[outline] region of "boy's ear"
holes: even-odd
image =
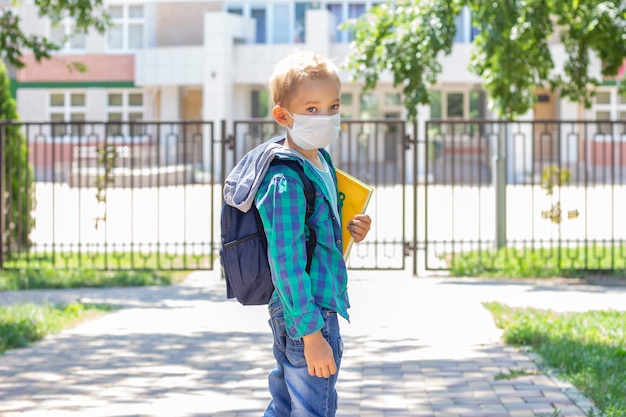
[[[288,124],[287,115],[283,108],[277,105],[272,109],[272,113],[274,118],[277,123],[283,126],[285,126]]]

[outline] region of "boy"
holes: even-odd
[[[337,405],[336,383],[343,347],[336,314],[348,319],[347,272],[342,253],[342,230],[335,173],[331,158],[324,148],[338,138],[340,130],[340,106],[341,84],[336,66],[326,58],[313,52],[294,52],[277,64],[270,78],[270,90],[275,106],[272,111],[275,121],[286,128],[287,134],[257,147],[240,165],[240,170],[253,169],[242,192],[246,201],[239,206],[256,204],[268,239],[268,256],[275,289],[269,304],[270,324],[274,337],[274,355],[278,366],[269,374],[269,388],[272,399],[265,412],[265,417],[324,417],[335,416]],[[273,158],[288,158],[297,160],[313,183],[316,193],[315,206],[309,222],[318,236],[310,267],[310,273],[306,272],[307,257],[305,244],[309,231],[305,223],[306,202],[302,180],[294,170],[281,165],[268,165]],[[355,242],[363,240],[370,228],[371,218],[361,213],[348,221],[348,228]]]
[[[322,417],[335,416],[337,401],[335,386],[343,348],[337,320],[337,313],[348,319],[347,273],[342,253],[341,222],[333,164],[327,152],[322,149],[337,139],[340,131],[340,107],[341,85],[337,67],[325,57],[312,52],[294,52],[277,64],[270,80],[270,90],[275,106],[272,112],[277,123],[286,127],[287,133],[282,156],[295,158],[303,164],[305,173],[313,182],[316,189],[316,205],[310,221],[318,236],[309,274],[305,272],[306,262],[305,239],[308,231],[304,224],[306,206],[302,182],[295,173],[280,166],[269,168],[254,198],[268,237],[268,255],[276,288],[269,305],[271,326],[274,336],[274,350],[277,366],[269,375],[269,387],[272,399],[264,415],[275,417]],[[368,215],[359,215],[349,221],[348,227],[356,243],[361,241],[369,231],[371,221]]]

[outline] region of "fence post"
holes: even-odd
[[[503,248],[506,244],[506,154],[506,145],[507,141],[509,124],[505,122],[503,127],[497,136],[494,153],[494,172],[495,206],[495,249]]]

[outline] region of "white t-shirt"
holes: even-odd
[[[319,168],[309,161],[306,161],[313,167],[320,178],[326,187],[328,196],[330,196],[332,206],[334,214],[339,222],[339,217],[337,199],[337,193],[334,180],[332,175],[330,171],[330,167],[329,165],[323,156],[319,156],[323,166],[323,169],[319,169]]]

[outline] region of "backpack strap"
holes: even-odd
[[[314,250],[317,243],[317,234],[310,222],[310,218],[313,214],[315,202],[315,190],[312,181],[305,175],[301,164],[297,161],[289,159],[284,159],[274,158],[271,163],[271,165],[279,165],[288,167],[298,174],[304,186],[304,190],[306,202],[306,208],[305,223],[309,230],[309,238],[306,243],[307,261],[306,268],[306,272],[310,273],[312,259]]]

